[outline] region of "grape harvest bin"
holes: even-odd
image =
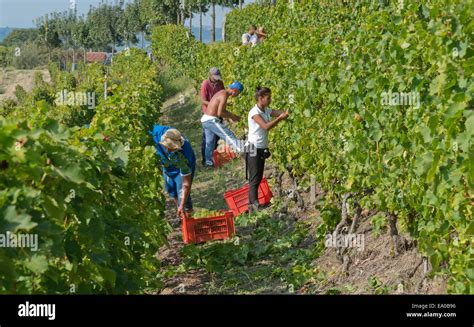
[[[221,215],[196,219],[189,216],[187,213],[181,218],[182,222],[182,231],[183,241],[185,244],[196,243],[201,243],[213,240],[223,240],[231,237],[235,234],[234,215],[232,211],[224,211]]]
[[[233,213],[236,216],[247,211],[248,211],[248,200],[249,184],[247,183],[242,187],[236,190],[230,190],[224,193],[224,197],[227,204],[229,208]],[[264,176],[259,186],[258,197],[259,204],[263,206],[268,205],[273,196],[267,181]]]

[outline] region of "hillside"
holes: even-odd
[[[12,31],[12,28],[6,27],[0,27],[0,42],[2,42],[5,37],[9,35],[8,34]]]

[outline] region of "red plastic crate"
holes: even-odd
[[[248,200],[249,184],[247,183],[242,187],[236,190],[230,190],[224,193],[224,197],[227,204],[229,208],[233,213],[236,216],[247,211],[248,211]],[[270,189],[267,181],[264,176],[259,186],[258,195],[258,200],[260,205],[265,205],[269,204],[270,200],[272,199],[273,195]]]
[[[186,213],[184,217],[181,218],[182,222],[182,231],[183,241],[185,244],[194,243],[201,243],[213,240],[221,240],[226,239],[235,235],[234,215],[232,211],[224,211],[222,215],[211,217],[195,219],[191,217]]]
[[[213,157],[214,165],[216,167],[221,167],[226,163],[237,157],[236,155],[229,146],[225,146],[223,152],[219,152],[216,148],[213,153]]]

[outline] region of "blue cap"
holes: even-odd
[[[232,89],[236,89],[241,93],[243,92],[244,88],[244,87],[240,82],[236,81],[233,82],[233,83],[228,86],[228,87]]]

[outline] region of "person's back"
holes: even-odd
[[[164,188],[173,200],[177,208],[178,217],[181,217],[185,211],[192,211],[193,208],[191,196],[191,189],[195,171],[195,155],[190,143],[178,130],[167,126],[157,124],[153,126],[153,130],[148,133],[152,135],[156,148],[156,152],[160,159],[163,174]]]
[[[150,133],[152,136],[154,141],[157,154],[160,158],[164,171],[168,175],[174,177],[178,175],[178,173],[187,173],[194,172],[195,168],[195,155],[191,145],[187,139],[183,138],[182,148],[177,151],[170,153],[161,143],[162,136],[168,131],[174,128],[157,124],[156,124]]]

